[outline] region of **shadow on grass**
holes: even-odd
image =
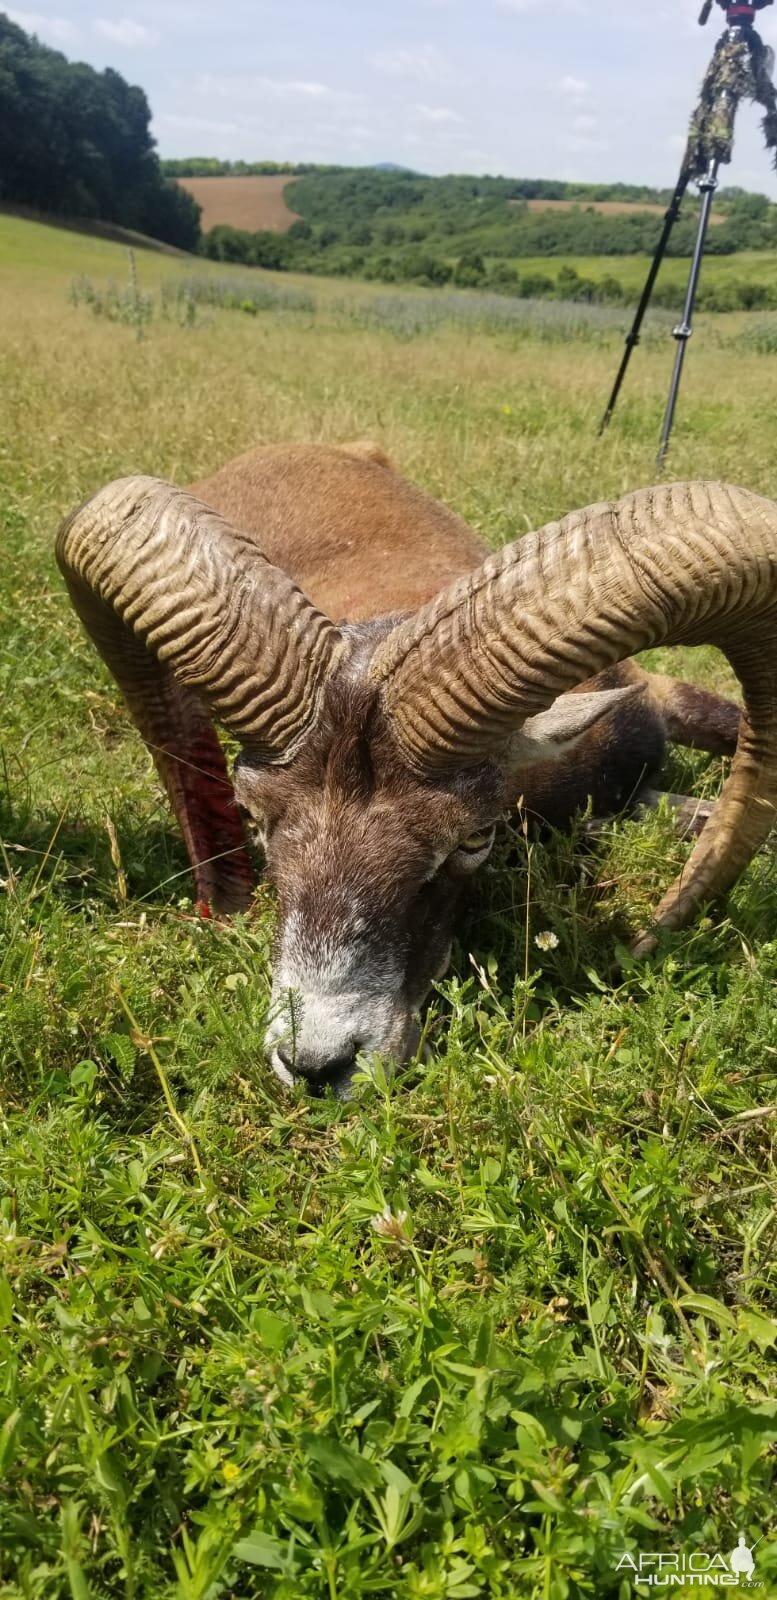
[[[193,878],[185,847],[172,819],[168,823],[162,815],[141,817],[129,807],[105,814],[103,821],[73,813],[46,811],[0,793],[0,849],[4,857],[5,877],[10,870],[22,886],[34,884],[63,903],[77,908],[96,901],[114,909],[125,901],[146,902],[149,909],[192,899]]]
[[[748,968],[764,974],[773,968],[777,893],[777,831],[761,850],[728,895],[700,908],[684,929],[660,932],[656,954],[636,962],[628,951],[636,930],[649,924],[655,908],[691,851],[692,842],[680,840],[668,815],[653,815],[645,819],[620,817],[598,837],[587,835],[579,818],[567,834],[556,830],[527,841],[516,826],[504,829],[490,868],[476,881],[461,911],[450,974],[476,982],[487,1010],[497,1004],[513,1017],[537,1023],[550,1013],[568,1012],[588,1003],[598,993],[622,990],[634,1004],[661,983],[680,989],[697,979],[722,996],[736,973]]]

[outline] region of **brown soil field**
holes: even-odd
[[[244,176],[182,177],[177,180],[202,206],[201,226],[204,232],[219,224],[226,224],[250,231],[286,232],[297,218],[296,214],[287,207],[283,193],[285,186],[292,180],[287,173],[261,176]]]
[[[645,202],[592,201],[582,200],[578,201],[555,199],[529,199],[526,204],[530,212],[565,211],[575,209],[591,209],[603,215],[621,215],[643,213],[663,215],[667,208],[659,204]],[[710,216],[710,223],[719,224],[725,220],[723,214],[714,212]],[[510,204],[520,203],[511,200]]]

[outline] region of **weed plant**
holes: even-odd
[[[123,323],[132,327],[138,340],[142,339],[145,329],[154,315],[154,296],[140,291],[135,263],[134,252],[129,251],[130,266],[128,283],[121,285],[112,280],[103,286],[96,286],[88,276],[81,275],[73,279],[70,285],[68,299],[73,306],[87,305],[95,316],[102,317],[109,321]]]

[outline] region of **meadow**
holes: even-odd
[[[59,517],[105,481],[136,470],[187,483],[259,441],[377,439],[408,475],[453,505],[495,546],[573,507],[650,482],[674,346],[659,319],[639,352],[608,436],[595,437],[628,319],[601,308],[540,308],[512,323],[472,296],[430,320],[428,297],[262,274],[252,308],[245,273],[138,253],[135,290],[120,246],[0,216],[0,838],[0,1597],[8,1600],[345,1600],[369,1594],[411,1600],[624,1600],[635,1592],[623,1555],[729,1552],[744,1534],[765,1596],[777,1592],[774,1528],[777,1029],[776,859],[766,847],[728,900],[639,966],[624,954],[629,925],[649,909],[685,854],[667,816],[615,821],[592,846],[581,829],[537,847],[511,822],[465,913],[450,974],[435,994],[425,1028],[430,1058],[390,1076],[375,1063],[346,1103],[284,1092],[261,1057],[273,928],[272,898],[260,882],[253,914],[219,925],[194,916],[186,860],[143,745],[69,606],[51,552]],[[741,317],[702,317],[689,354],[671,456],[673,477],[724,477],[777,498],[777,366]],[[715,794],[721,763],[675,752],[667,786]],[[660,665],[730,688],[730,678],[714,652],[662,652]]]

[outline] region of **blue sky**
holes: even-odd
[[[154,129],[162,155],[205,154],[236,157],[364,163],[392,160],[433,174],[449,171],[670,184],[676,176],[688,117],[724,16],[716,5],[706,29],[696,23],[701,0],[494,0],[220,0],[128,0],[126,11],[99,0],[34,0],[35,9],[10,9],[12,18],[70,56],[100,67],[111,65],[146,89],[154,114]],[[757,111],[747,102],[739,111],[735,157],[723,180],[777,195],[777,178],[761,145]],[[762,37],[777,46],[777,6],[760,14]]]

